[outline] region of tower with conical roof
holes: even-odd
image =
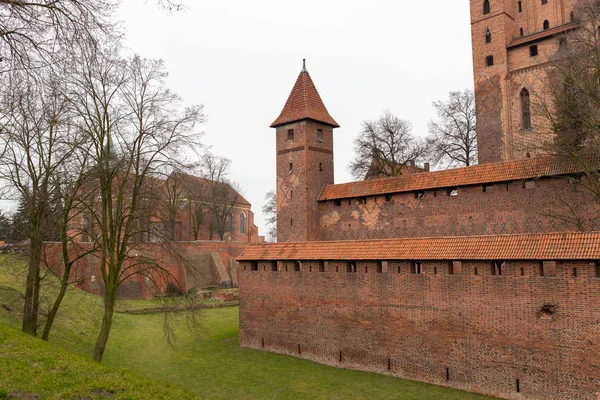
[[[333,144],[333,129],[340,126],[329,114],[308,72],[304,61],[303,67],[280,115],[271,125],[276,131],[277,169],[277,236],[279,242],[304,241],[318,240],[320,226],[317,199],[324,185],[334,183]]]

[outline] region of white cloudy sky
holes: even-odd
[[[400,117],[412,121],[414,134],[425,135],[428,121],[435,115],[430,103],[446,97],[449,91],[472,87],[472,63],[468,1],[328,0],[287,1],[283,0],[183,0],[189,9],[183,12],[170,14],[153,7],[154,0],[126,0],[118,14],[127,35],[126,46],[143,56],[164,59],[170,72],[169,86],[181,95],[188,104],[203,104],[209,120],[199,128],[206,133],[205,140],[216,154],[232,159],[231,177],[242,186],[244,195],[252,204],[261,233],[265,232],[260,211],[266,192],[275,188],[275,156],[274,131],[268,127],[281,110],[301,68],[302,58],[306,58],[308,69],[330,113],[341,126],[335,133],[335,183],[350,181],[347,165],[352,156],[352,143],[360,128],[361,121],[376,118],[387,108]]]

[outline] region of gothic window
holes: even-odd
[[[483,13],[484,15],[489,14],[491,10],[490,9],[490,4],[489,0],[485,0],[483,4]]]
[[[245,234],[245,221],[246,217],[244,213],[241,213],[240,216],[240,234]]]
[[[548,3],[548,0],[541,0],[541,4],[544,5]]]
[[[490,67],[494,65],[494,59],[492,55],[490,55],[485,58],[486,63],[486,67]]]
[[[522,11],[522,1],[518,1],[518,12],[521,13]]]
[[[571,22],[575,21],[575,15],[574,11],[571,11],[570,14],[570,20]]]
[[[230,233],[233,232],[233,217],[232,213],[229,213],[228,218],[228,230]]]
[[[485,43],[491,43],[492,39],[492,35],[489,29],[487,29],[485,33]]]
[[[548,30],[550,27],[549,21],[547,20],[546,19],[543,23],[543,28],[544,30]]]
[[[520,93],[521,106],[522,128],[527,130],[531,128],[531,113],[530,96],[529,91],[524,87]]]
[[[522,27],[520,29],[520,36],[523,37],[524,35],[524,31]]]

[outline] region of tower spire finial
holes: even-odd
[[[303,59],[303,67],[301,72],[308,72],[306,68],[306,59]]]

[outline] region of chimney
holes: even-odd
[[[430,170],[430,164],[431,163],[428,162],[424,163],[424,164],[423,168],[425,172],[429,172]]]

